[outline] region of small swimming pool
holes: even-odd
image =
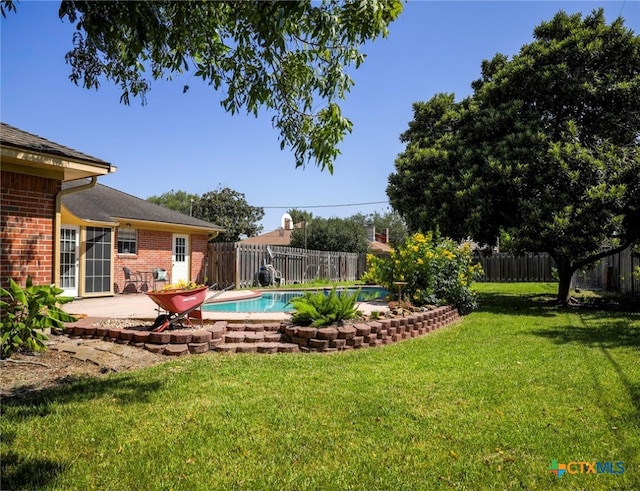
[[[202,310],[208,312],[262,313],[283,312],[288,312],[293,310],[292,306],[287,304],[292,298],[302,296],[306,290],[297,290],[281,291],[268,291],[262,292],[260,297],[254,297],[249,299],[223,302],[206,303],[202,306]],[[360,290],[357,299],[358,302],[370,301],[383,298],[388,294],[388,291],[379,287],[362,287],[360,288],[351,287],[338,289],[338,291],[346,291],[351,294]],[[327,294],[332,289],[323,289]]]

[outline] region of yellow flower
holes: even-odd
[[[455,258],[454,254],[451,251],[447,250],[443,250],[441,254],[443,258],[448,259],[446,260],[451,260]]]
[[[199,288],[206,285],[194,283],[193,281],[181,280],[178,283],[168,284],[162,287],[161,291],[184,290],[191,290]]]

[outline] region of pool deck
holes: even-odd
[[[135,293],[133,294],[119,294],[110,297],[90,298],[81,299],[62,305],[63,311],[78,316],[118,319],[129,319],[154,320],[159,314],[157,304],[144,293]],[[203,311],[203,320],[223,320],[237,322],[281,321],[290,319],[290,315],[284,312],[270,313],[244,313]],[[254,290],[232,290],[220,294],[215,298],[215,302],[241,300],[257,296]],[[356,304],[358,309],[367,314],[374,310],[381,311],[387,310],[387,303],[382,301],[378,302],[373,301]],[[210,294],[215,295],[216,291]]]

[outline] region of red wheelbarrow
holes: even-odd
[[[146,293],[159,307],[168,313],[159,315],[155,320],[152,328],[154,332],[161,332],[167,328],[176,324],[180,327],[184,327],[182,323],[183,319],[188,326],[192,326],[191,319],[199,319],[203,327],[201,306],[229,289],[233,288],[233,284],[228,287],[215,293],[207,298],[207,291],[210,287],[204,286],[190,290],[183,290],[158,292],[150,291]]]

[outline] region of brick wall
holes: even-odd
[[[55,197],[61,188],[61,182],[53,179],[25,175],[11,172],[0,171],[0,182],[1,204],[0,211],[0,245],[1,249],[0,276],[3,285],[7,285],[9,277],[14,279],[23,287],[28,276],[32,276],[34,284],[51,284],[54,279],[53,247],[55,208]]]
[[[117,230],[114,245],[114,292],[119,293],[123,291],[130,292],[133,287],[129,286],[125,287],[125,281],[123,267],[127,267],[133,271],[151,271],[155,268],[161,268],[167,270],[171,276],[172,266],[172,232],[138,229],[137,241],[138,250],[136,255],[118,255],[117,250]],[[208,240],[207,235],[191,235],[191,264],[190,279],[198,283],[203,283],[205,278]],[[143,290],[153,288],[152,280],[148,285],[143,285]]]
[[[208,235],[191,235],[192,251],[192,265],[191,274],[192,280],[198,283],[204,283],[206,278],[206,270],[208,254]]]

